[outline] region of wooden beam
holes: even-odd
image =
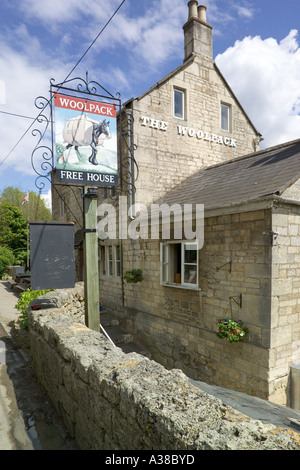
[[[88,187],[84,187],[84,228],[85,232],[84,241],[84,283],[85,305],[85,322],[87,327],[91,329],[100,332],[99,293],[98,255],[98,239],[96,230],[97,222],[97,197],[95,197],[95,193],[90,196]]]

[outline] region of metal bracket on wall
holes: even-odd
[[[229,265],[229,271],[231,274],[232,268],[232,261],[230,261],[221,266],[216,268],[217,271],[219,271],[225,267]]]
[[[242,294],[238,294],[240,295],[235,297],[234,296],[230,296],[229,298],[230,302],[232,300],[240,307],[238,308],[242,308]]]
[[[98,188],[93,187],[89,187],[88,189],[87,187],[87,192],[82,194],[82,198],[86,198],[97,199],[98,197]]]
[[[274,246],[274,239],[276,239],[278,235],[278,233],[273,231],[266,231],[268,232],[263,232],[263,235],[269,235],[270,237],[270,245],[273,246]]]

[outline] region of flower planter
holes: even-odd
[[[243,323],[239,320],[225,318],[218,320],[217,325],[219,327],[219,331],[215,334],[222,339],[226,339],[230,342],[236,342],[240,341],[248,335],[248,328],[243,326]]]

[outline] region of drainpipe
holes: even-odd
[[[126,109],[127,119],[128,141],[128,147],[129,151],[128,155],[129,181],[129,217],[134,220],[135,216],[135,215],[133,207],[134,203],[134,193],[133,189],[134,185],[134,174],[133,176],[134,167],[132,159],[133,149],[133,138],[132,134],[133,134],[132,130],[133,120],[133,113],[132,109],[128,109],[127,111]]]

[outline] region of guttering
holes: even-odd
[[[134,185],[134,177],[133,173],[134,169],[132,158],[133,158],[132,152],[133,152],[132,130],[133,122],[133,110],[131,109],[126,109],[127,123],[128,150],[128,154],[129,176],[129,216],[132,221],[135,217],[134,204],[134,193],[133,189]]]
[[[275,200],[278,202],[280,202],[286,204],[297,205],[299,206],[300,204],[300,200],[292,199],[283,197],[278,195],[274,195],[273,198]]]

